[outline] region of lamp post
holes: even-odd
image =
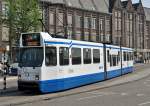
[[[4,53],[4,75],[3,82],[4,80],[3,84],[4,84],[3,90],[6,90],[6,78],[8,70],[9,70],[7,65],[8,65],[7,61],[8,63],[8,56],[6,55],[6,51],[7,53],[10,49],[9,45],[7,45],[5,50]]]
[[[3,82],[3,86],[4,84],[3,90],[6,90],[6,67],[5,63],[6,59],[6,51],[5,49],[3,58],[4,62],[3,64],[4,66],[4,73]]]

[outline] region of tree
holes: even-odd
[[[39,30],[40,22],[37,20],[41,18],[41,14],[39,6],[39,4],[38,0],[7,0],[8,4],[8,18],[7,16],[8,22],[8,26],[9,26],[11,22],[12,25],[10,26],[13,26],[13,30],[18,30],[19,28],[20,32],[36,31]]]
[[[17,38],[19,38],[20,33],[32,31],[37,31],[40,29],[40,25],[41,26],[39,21],[37,20],[39,19],[43,16],[41,16],[41,11],[39,5],[39,1],[37,0],[6,0],[8,6],[7,11],[6,17],[4,23],[9,29],[9,40],[10,52],[11,53],[12,45],[12,41],[16,41]],[[10,55],[11,58],[11,54],[10,53]]]

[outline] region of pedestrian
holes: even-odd
[[[9,66],[8,62],[5,62],[4,66],[4,70],[5,72],[3,73],[7,75],[9,73],[9,69],[10,65]]]
[[[4,65],[0,60],[0,75],[3,76],[4,72]]]

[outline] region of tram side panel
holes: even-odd
[[[42,78],[40,82],[40,90],[43,92],[53,92],[67,89],[77,87],[83,85],[92,83],[104,80],[104,75],[103,50],[102,46],[101,48],[97,47],[97,48],[73,46],[70,48],[62,46],[58,46],[56,47],[57,55],[57,59],[54,60],[57,60],[57,64],[44,65],[46,66],[42,67],[42,71],[41,74]],[[65,55],[62,55],[61,50],[59,50],[63,48],[64,48],[69,51],[67,52],[69,53],[65,53]],[[64,60],[62,61],[61,57],[65,58],[65,60]],[[66,60],[67,58],[68,60],[68,62],[66,62]],[[51,56],[54,57],[56,56],[52,56],[52,53]],[[47,61],[46,59],[43,61]],[[62,62],[65,61],[65,63]],[[51,48],[50,46],[49,48]]]
[[[113,78],[121,75],[121,68],[120,53],[120,48],[117,46],[107,45],[106,48],[106,53],[107,63],[106,61],[107,65],[107,79]]]
[[[71,62],[70,62],[71,64],[68,71],[70,71],[64,75],[66,75],[66,77],[70,77],[70,79],[64,82],[65,84],[65,89],[79,86],[92,83],[99,81],[104,80],[104,79],[103,62],[100,63],[100,60],[98,63],[97,59],[95,63],[94,64],[93,57],[93,50],[98,50],[99,52],[103,51],[98,48],[99,49],[94,49],[86,47],[82,47],[81,50],[81,63],[79,64],[74,63],[74,59],[72,59],[76,57],[72,56],[74,55],[74,51],[73,49],[79,48],[75,46],[74,45],[71,49],[71,56],[72,58],[70,58]],[[101,59],[102,57],[102,52],[101,54]],[[99,53],[98,55],[100,55]]]
[[[134,63],[133,58],[133,50],[129,48],[122,47],[122,74],[126,74],[132,72],[134,70],[133,67],[133,61]]]

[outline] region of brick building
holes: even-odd
[[[68,38],[73,39],[91,41],[105,43],[111,43],[115,45],[120,45],[126,47],[134,48],[135,50],[135,56],[139,59],[144,59],[145,57],[145,52],[148,52],[149,44],[148,46],[148,41],[149,37],[147,33],[147,36],[145,32],[145,27],[147,23],[146,18],[147,20],[145,13],[141,0],[137,3],[133,4],[131,0],[124,1],[118,0],[54,0],[40,0],[42,5],[43,9],[45,24],[47,29],[46,30],[52,34],[59,34]]]
[[[133,4],[131,0],[124,1],[118,0],[110,0],[110,11],[112,14],[112,38],[113,44],[117,45],[121,45],[127,47],[134,48],[135,52],[135,55],[139,61],[139,59],[143,59],[145,58],[144,54],[146,53],[144,52],[148,52],[147,49],[149,45],[148,44],[147,36],[148,37],[145,33],[145,27],[147,20],[146,22],[146,17],[143,5],[142,4],[141,0],[137,3]]]
[[[43,14],[47,31],[51,33],[52,34],[61,35],[71,39],[81,40],[99,42],[106,42],[110,43],[111,41],[111,35],[110,37],[111,31],[110,23],[111,19],[111,15],[109,12],[109,0],[54,0],[40,0],[43,8],[44,14]]]
[[[150,54],[150,8],[145,8],[147,7],[144,8],[146,19],[145,29],[144,27],[145,31],[145,37],[146,41],[145,45],[146,49],[145,47],[147,54],[146,52],[146,57],[149,57],[150,56],[149,52]]]
[[[146,49],[150,49],[150,8],[146,8],[146,6],[144,9],[146,17],[146,21],[145,30],[145,34],[147,42],[145,45],[146,47]]]

